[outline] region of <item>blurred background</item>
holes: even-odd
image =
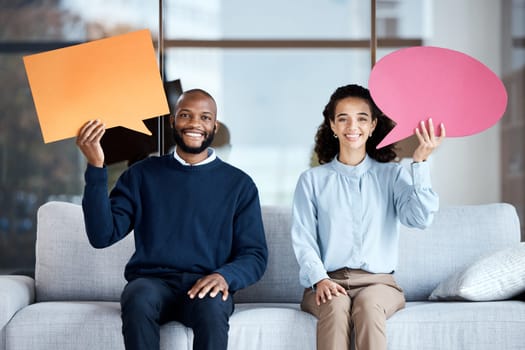
[[[44,145],[22,60],[23,56],[146,28],[151,31],[164,81],[178,84],[173,92],[198,87],[209,91],[218,101],[218,117],[225,131],[216,145],[220,157],[247,172],[258,186],[262,205],[290,206],[299,173],[316,164],[312,154],[315,131],[322,120],[322,110],[334,88],[350,82],[367,86],[372,63],[399,48],[422,45],[438,46],[460,51],[476,58],[496,73],[504,81],[509,97],[507,112],[498,124],[479,134],[465,138],[448,139],[431,159],[434,189],[440,194],[442,206],[489,203],[504,201],[515,205],[523,223],[525,192],[524,165],[525,143],[525,0],[268,0],[263,2],[234,0],[90,0],[0,0],[0,229],[0,273],[33,273],[36,215],[39,206],[50,199],[80,203],[83,189],[83,172],[86,165],[72,138]],[[105,148],[118,150],[133,145],[141,149],[140,157],[168,152],[170,144],[167,137],[159,147],[158,137],[145,138],[115,129],[104,141]],[[116,154],[109,166],[112,183],[134,159]],[[411,143],[410,139],[399,144],[401,158],[410,153]],[[377,35],[377,52],[371,49],[372,23]],[[148,127],[155,131],[157,122],[155,118]]]

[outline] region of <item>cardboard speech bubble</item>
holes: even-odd
[[[141,120],[167,114],[169,110],[149,30],[140,30],[129,33],[23,57],[25,67],[43,137],[45,143],[51,142],[76,136],[81,126],[90,119],[101,119],[107,127],[121,126],[151,135],[151,133]]]
[[[369,77],[369,90],[375,102],[384,114],[398,123],[376,148],[383,147],[411,136],[420,121],[432,118],[435,126],[444,123],[447,137],[456,137],[473,135],[491,127],[503,116],[507,103],[507,93],[501,80],[486,66],[472,57],[457,51],[436,47],[425,46],[400,49],[384,57],[375,64]],[[439,134],[439,126],[435,132]]]

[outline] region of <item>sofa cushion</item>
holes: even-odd
[[[429,350],[458,349],[524,349],[523,335],[525,328],[525,303],[520,301],[504,301],[476,303],[472,302],[427,302],[408,302],[406,308],[395,313],[387,322],[387,341],[389,350],[422,349]]]
[[[86,350],[99,349],[124,350],[121,328],[120,307],[117,302],[45,302],[32,305],[21,310],[6,327],[6,349],[27,350],[48,350],[67,349]],[[262,350],[315,349],[316,318],[301,311],[297,304],[239,304],[230,320],[230,332],[229,349],[257,349]],[[161,327],[160,335],[161,349],[192,349],[193,331],[178,322],[169,322]]]
[[[433,224],[426,230],[412,229],[402,226],[400,234],[399,263],[394,276],[404,291],[408,301],[426,300],[436,286],[450,275],[467,267],[481,255],[505,248],[520,241],[520,226],[514,206],[506,204],[489,204],[473,206],[444,207],[437,213]],[[126,282],[123,276],[124,267],[134,249],[134,240],[131,234],[121,241],[108,248],[97,250],[89,245],[85,232],[81,207],[74,204],[58,202],[48,202],[39,209],[38,216],[35,277],[37,301],[68,300],[96,300],[117,301]],[[269,250],[268,268],[262,279],[257,283],[235,294],[235,302],[297,302],[301,300],[303,288],[299,285],[299,270],[293,251],[290,238],[291,210],[287,207],[262,206],[263,218]]]
[[[6,328],[6,349],[18,349],[22,350],[37,349],[45,350],[68,349],[124,349],[123,339],[121,333],[120,308],[118,303],[102,302],[41,302],[29,306],[19,311]]]
[[[289,302],[298,303],[301,301],[304,289],[299,282],[299,267],[292,248],[290,228],[291,226],[291,212],[289,208],[281,207],[273,207],[267,206],[262,208],[263,222],[267,239],[268,251],[268,264],[267,269],[261,280],[255,284],[237,292],[234,297],[235,301],[239,303],[248,302]]]
[[[471,265],[465,270],[455,273],[437,286],[430,296],[429,300],[464,300],[479,301],[502,300],[514,297],[525,290],[525,241],[483,257]]]
[[[309,350],[315,350],[316,338],[316,331],[317,319],[313,316],[307,313],[301,311],[298,304],[266,303],[261,304],[240,304],[236,305],[236,309],[230,320],[230,332],[229,349],[278,350],[300,349]]]
[[[506,248],[520,242],[521,235],[519,221],[515,208],[509,204],[498,203],[494,204],[474,205],[452,207],[442,207],[435,216],[433,224],[424,230],[401,227],[399,254],[399,262],[395,273],[395,277],[398,283],[404,290],[407,301],[421,301],[426,300],[439,283],[443,281],[456,272],[463,270],[484,255]]]
[[[6,349],[29,350],[49,350],[66,349],[85,350],[100,349],[125,350],[121,330],[122,324],[120,314],[120,305],[116,302],[70,302],[43,302],[31,305],[21,310],[11,321],[6,328]],[[172,322],[161,328],[161,349],[191,349],[188,333],[192,331],[177,322]]]
[[[132,234],[108,248],[96,249],[90,246],[85,230],[81,206],[63,202],[48,202],[39,208],[37,233],[35,279],[37,301],[56,301],[65,300],[88,301],[119,301],[121,292],[126,283],[123,275],[125,265],[134,251],[134,240]],[[263,221],[269,250],[268,267],[262,279],[256,284],[236,293],[234,297],[237,303],[248,302],[300,302],[303,290],[299,283],[299,268],[292,249],[290,235],[290,208],[267,206],[262,208]]]
[[[124,239],[110,247],[103,249],[95,249],[89,244],[85,230],[82,210],[79,205],[62,202],[48,202],[39,208],[37,231],[35,277],[36,297],[37,301],[77,300],[108,301],[118,301],[122,290],[126,282],[124,278],[124,266],[132,255],[134,247],[134,240],[131,234]]]

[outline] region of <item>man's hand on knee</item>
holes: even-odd
[[[196,296],[201,299],[208,295],[213,298],[221,292],[223,295],[222,300],[226,301],[229,295],[228,284],[222,275],[218,273],[214,273],[201,278],[200,278],[188,292],[189,297],[193,300]]]

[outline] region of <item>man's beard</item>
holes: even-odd
[[[199,147],[191,147],[186,145],[182,137],[177,129],[173,128],[172,131],[173,137],[176,144],[183,152],[194,154],[198,154],[202,152],[208,148],[212,144],[215,134],[215,126],[212,133],[205,133],[205,138],[202,143]],[[184,130],[180,131],[184,133]]]

